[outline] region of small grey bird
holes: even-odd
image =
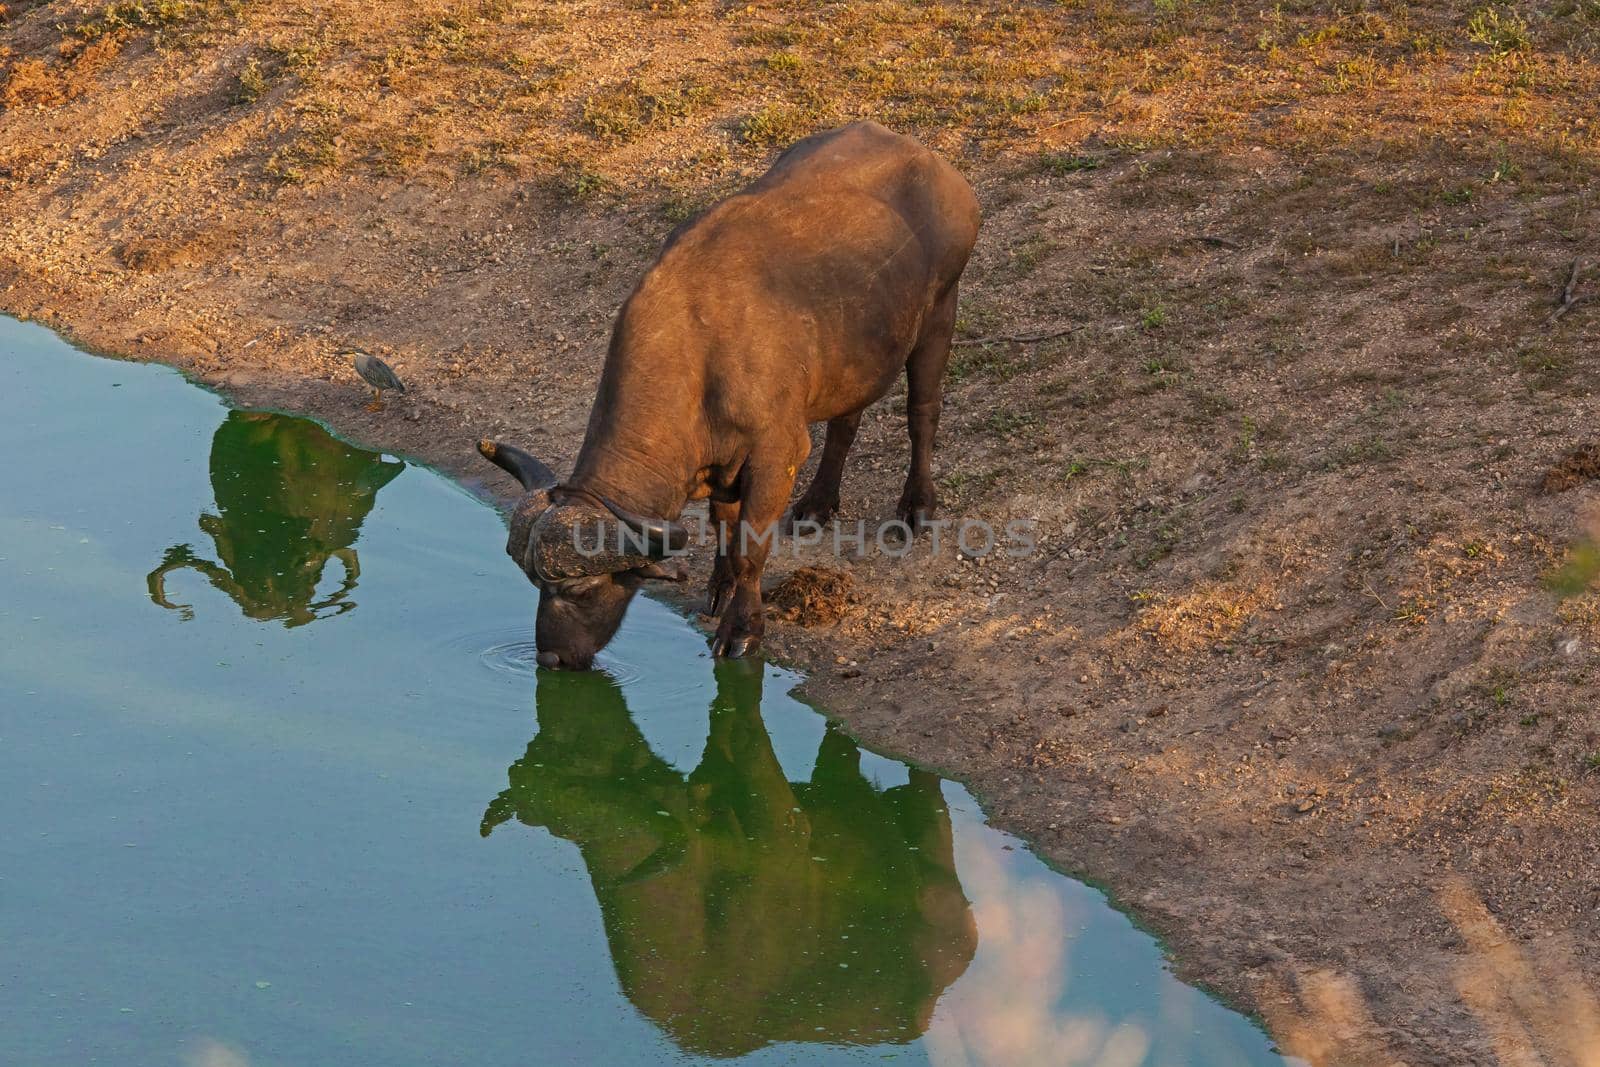
[[[382,409],[382,391],[387,390],[394,390],[404,393],[406,388],[393,369],[379,357],[360,349],[352,349],[345,350],[345,354],[351,357],[353,366],[357,373],[374,391],[373,401],[367,408],[371,411],[378,411]]]

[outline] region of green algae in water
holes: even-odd
[[[1156,945],[1090,889],[1054,873],[984,818],[962,787],[863,750],[788,693],[797,676],[766,664],[710,661],[703,636],[661,605],[641,599],[595,674],[545,674],[532,669],[532,591],[501,552],[503,530],[495,513],[433,473],[337,440],[313,422],[229,408],[171,371],[83,356],[36,326],[0,323],[0,632],[0,774],[10,825],[0,841],[0,1062],[21,1064],[478,1065],[659,1062],[1236,1065],[1282,1063],[1258,1029],[1167,973]]]

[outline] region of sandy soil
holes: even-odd
[[[810,670],[807,693],[865,741],[967,780],[995,817],[1066,869],[1098,882],[1171,944],[1179,971],[1264,1016],[1282,1045],[1318,1063],[1591,1064],[1600,1045],[1600,712],[1600,603],[1584,561],[1600,503],[1595,463],[1569,457],[1596,439],[1593,377],[1600,354],[1600,219],[1593,130],[1565,109],[1593,73],[1562,52],[1520,106],[1543,116],[1533,125],[1465,123],[1470,135],[1302,144],[1269,131],[1319,129],[1352,102],[1322,99],[1298,118],[1276,97],[1215,143],[1127,139],[1127,115],[1019,111],[1018,128],[907,124],[964,167],[988,216],[958,327],[965,340],[1069,330],[1047,341],[965,343],[953,364],[937,465],[947,516],[1036,519],[1041,551],[1023,560],[805,556],[774,562],[772,584],[803,563],[847,575],[773,619],[769,650]],[[587,103],[550,103],[570,123],[489,151],[470,101],[481,58],[438,45],[441,22],[369,30],[418,43],[407,61],[381,49],[312,78],[292,39],[295,9],[228,8],[217,28],[131,17],[98,36],[58,29],[116,7],[14,4],[0,65],[0,306],[111,353],[172,363],[244,403],[314,414],[356,440],[419,457],[495,496],[510,486],[471,450],[480,435],[521,442],[560,469],[579,443],[611,315],[677,216],[756,173],[773,148],[746,133],[765,96],[746,86],[710,117],[610,142]],[[691,23],[636,5],[571,47],[602,77],[630,69],[623,46],[653,32],[666,56],[738,46],[734,10]],[[868,412],[845,479],[845,519],[888,520],[904,474],[903,394]],[[354,343],[394,363],[411,390],[377,414],[338,350]],[[1181,78],[1141,97],[1138,122],[1189,106]],[[318,56],[350,47],[352,14],[335,5]],[[428,62],[455,72],[401,114]],[[431,147],[407,157],[399,132],[426,119]]]

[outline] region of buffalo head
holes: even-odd
[[[506,551],[539,589],[536,629],[537,661],[545,668],[588,670],[596,653],[613,638],[632,598],[644,581],[653,578],[676,579],[659,561],[687,545],[688,533],[679,523],[630,512],[605,497],[582,488],[562,485],[550,468],[522,449],[485,439],[477,446],[484,456],[516,477],[526,492],[513,511]]]

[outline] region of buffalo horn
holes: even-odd
[[[558,483],[559,479],[547,466],[527,452],[517,447],[485,439],[479,442],[478,449],[482,455],[511,474],[530,492],[547,489]]]
[[[626,510],[605,497],[598,497],[603,505],[619,520],[631,529],[635,535],[643,539],[650,555],[660,557],[672,552],[680,551],[687,546],[689,537],[688,530],[675,521],[645,516]]]

